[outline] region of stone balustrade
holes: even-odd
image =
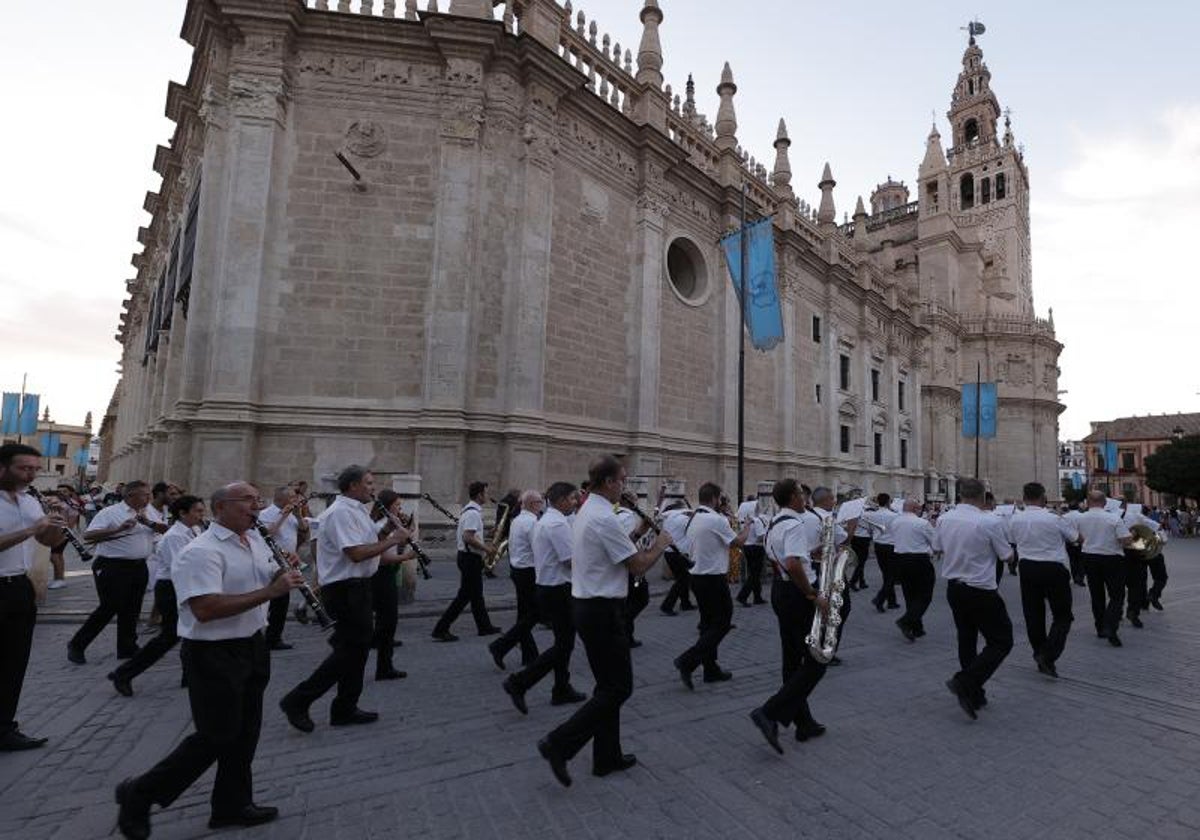
[[[633,114],[635,82],[632,50],[624,49],[606,33],[601,35],[597,22],[593,20],[589,22],[584,11],[580,9],[572,20],[573,7],[570,0],[564,6],[563,23],[560,30],[559,55],[588,78],[588,88],[615,109],[626,115]]]

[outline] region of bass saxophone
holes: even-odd
[[[847,545],[839,551],[836,545],[836,522],[831,514],[823,520],[821,534],[821,563],[817,591],[828,603],[827,615],[818,608],[815,613],[810,631],[806,639],[810,654],[816,661],[825,664],[832,660],[837,647],[842,617],[840,609],[844,602],[844,593],[848,578],[852,576],[857,566],[857,557]]]

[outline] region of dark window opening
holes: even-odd
[[[974,177],[969,173],[963,175],[960,181],[960,197],[962,209],[971,209],[974,205]]]
[[[846,425],[840,425],[840,451],[843,453],[849,453],[851,448],[850,443],[850,427]]]
[[[1006,179],[1004,173],[996,174],[995,181],[995,198],[999,200],[1006,198]]]
[[[980,196],[981,204],[988,204],[991,200],[991,182],[989,178],[985,178],[981,180],[980,191]]]
[[[1131,471],[1135,470],[1135,453],[1127,451],[1121,453],[1121,469],[1124,470]]]
[[[883,461],[883,437],[881,433],[875,432],[873,438],[873,463],[877,466],[882,465]]]
[[[815,384],[815,398],[817,403],[820,404],[822,400],[822,386],[819,384]]]
[[[908,465],[908,441],[902,438],[900,441],[900,467],[903,469],[907,469]]]
[[[822,339],[822,326],[821,317],[814,315],[812,318],[812,341],[819,343]]]
[[[905,402],[905,382],[902,380],[898,382],[897,397],[897,407],[899,411],[906,411]]]
[[[880,371],[873,369],[871,371],[871,389],[872,401],[878,402],[880,397]]]
[[[971,118],[966,121],[963,128],[963,137],[965,145],[974,145],[979,139],[979,126],[976,118]]]
[[[843,390],[849,390],[851,386],[851,361],[849,356],[843,354],[839,356],[839,387]]]

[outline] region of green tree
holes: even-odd
[[[1191,435],[1169,443],[1145,459],[1147,483],[1152,490],[1190,499],[1200,499],[1200,435]]]

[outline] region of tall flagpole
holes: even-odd
[[[741,281],[739,285],[739,341],[737,397],[737,423],[738,431],[737,454],[737,502],[739,505],[744,497],[744,443],[745,363],[745,334],[746,330],[745,297],[748,279],[747,218],[747,182],[743,181],[741,199],[740,258],[741,268]]]
[[[982,430],[981,401],[981,363],[977,361],[976,402],[976,415],[975,458],[975,478],[980,481],[980,441]]]

